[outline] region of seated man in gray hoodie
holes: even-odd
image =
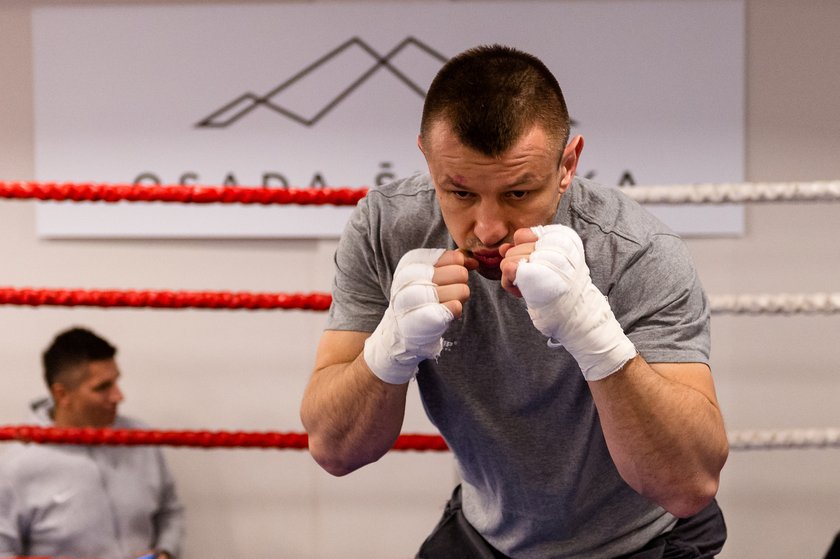
[[[15,556],[94,557],[100,559],[133,559],[141,556],[159,559],[175,559],[179,553],[184,529],[183,508],[177,497],[173,480],[159,447],[139,447],[27,444],[13,443],[0,460],[0,557]],[[115,361],[116,348],[89,330],[75,327],[58,335],[43,355],[44,375],[51,397],[33,403],[34,422],[43,426],[68,427],[111,427],[123,429],[146,428],[141,422],[117,414],[117,408],[124,397],[118,385],[120,372]]]

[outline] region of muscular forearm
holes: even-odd
[[[689,516],[706,506],[717,491],[720,471],[728,453],[728,446],[710,372],[706,365],[698,363],[659,363],[652,367],[642,359],[614,316],[608,301],[591,281],[582,241],[575,231],[563,225],[550,225],[516,231],[512,247],[503,247],[502,285],[512,293],[524,297],[533,323],[548,338],[551,347],[563,346],[577,361],[593,395],[609,451],[621,476],[634,489],[678,516]]]
[[[385,311],[378,326],[372,333],[359,331],[325,331],[318,348],[315,370],[305,393],[301,408],[301,418],[308,432],[311,456],[325,469],[335,475],[343,475],[378,459],[391,448],[399,435],[403,422],[408,384],[417,372],[420,361],[436,357],[442,349],[442,336],[451,322],[460,315],[463,303],[469,297],[468,270],[478,265],[468,261],[463,253],[441,249],[414,249],[403,255],[394,273],[389,307]]]
[[[713,394],[707,394],[696,388],[659,372],[640,357],[636,357],[617,373],[589,384],[598,412],[608,447],[620,474],[630,486],[677,516],[688,516],[702,509],[714,496],[718,488],[719,474],[728,454],[728,445],[722,419]],[[707,372],[704,365],[694,364],[675,365],[670,363],[669,368],[682,366],[687,379],[699,370],[699,379]]]
[[[407,384],[398,385],[385,383],[371,373],[361,355],[352,362],[331,365],[315,371],[304,396],[301,408],[301,418],[309,436],[309,447],[311,455],[324,469],[334,475],[344,475],[380,458],[391,448],[399,435],[403,421],[407,389]]]

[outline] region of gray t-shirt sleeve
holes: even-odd
[[[335,268],[332,290],[332,302],[329,312],[326,329],[333,330],[372,332],[378,324],[388,305],[388,301],[381,285],[376,261],[378,252],[375,247],[371,232],[375,225],[371,223],[369,200],[365,198],[360,201],[345,228],[334,256]]]
[[[374,331],[389,304],[390,287],[394,271],[401,257],[410,250],[416,248],[453,248],[435,200],[435,192],[428,175],[418,174],[372,190],[357,205],[343,232],[335,254],[335,273],[332,290],[333,300],[325,329],[367,332]]]
[[[640,249],[635,257],[629,260],[609,294],[610,303],[617,318],[640,354],[649,362],[695,362],[708,363],[710,355],[710,312],[708,302],[687,249],[682,240],[677,235],[661,233],[651,236],[649,243]]]
[[[174,479],[160,449],[156,448],[155,457],[159,468],[160,480],[160,493],[159,506],[153,517],[155,527],[156,539],[154,549],[166,551],[173,557],[180,557],[185,528],[185,522],[184,507],[178,498]]]

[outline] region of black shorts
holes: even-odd
[[[700,559],[713,558],[721,550],[726,538],[726,528],[722,513],[714,500],[710,505],[692,517],[679,519],[672,530],[653,539],[639,551],[613,559]],[[461,509],[460,484],[455,489],[438,524],[422,545],[415,559],[511,559],[492,547],[467,521]]]

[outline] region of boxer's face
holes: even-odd
[[[425,155],[445,224],[456,245],[480,262],[478,272],[489,279],[501,279],[499,247],[504,243],[512,243],[515,230],[552,223],[561,196],[571,181],[579,150],[567,148],[562,157],[541,127],[536,126],[522,136],[511,149],[498,157],[490,157],[479,153],[463,145],[444,121],[434,125],[420,147]],[[570,167],[569,158],[574,160]]]
[[[115,361],[111,359],[89,362],[81,367],[85,369],[77,373],[81,375],[81,380],[54,392],[56,411],[56,424],[63,423],[59,426],[76,427],[108,427],[114,423],[118,406],[124,397],[118,385],[119,371]]]

